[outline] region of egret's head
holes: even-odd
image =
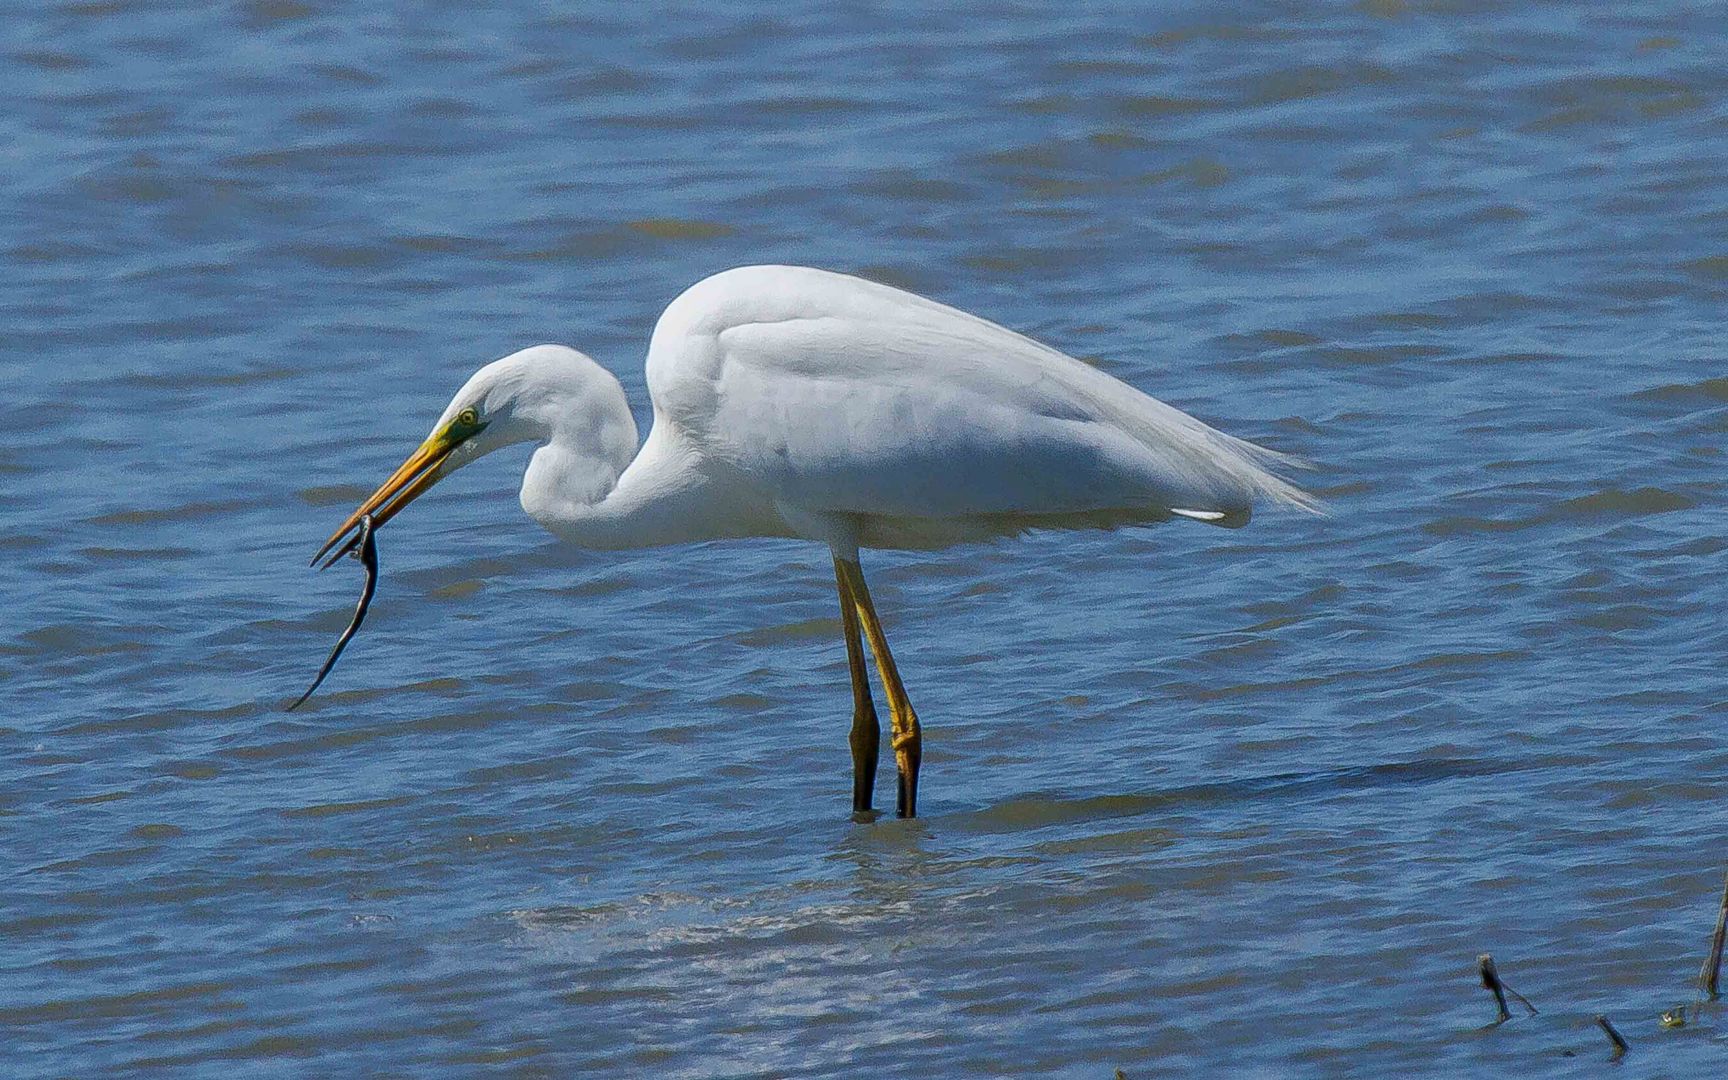
[[[369,513],[379,527],[445,476],[487,453],[519,442],[550,439],[554,432],[573,426],[593,426],[614,413],[624,398],[616,380],[586,355],[561,345],[539,345],[511,354],[478,370],[452,399],[426,439],[391,476],[346,519],[312,560],[315,564]],[[352,542],[336,553],[338,558],[354,546]],[[628,422],[627,403],[622,412]],[[634,443],[634,430],[627,437]]]

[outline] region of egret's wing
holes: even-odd
[[[898,290],[841,275],[795,268],[752,268],[711,278],[702,286],[754,272],[773,276],[729,282],[732,287],[685,312],[675,303],[656,332],[655,351],[681,330],[692,334],[676,377],[702,386],[668,387],[670,368],[662,363],[662,388],[708,399],[691,420],[711,453],[766,481],[783,497],[810,509],[916,517],[987,515],[1055,516],[1125,510],[1160,516],[1175,512],[1225,525],[1245,521],[1255,496],[1312,506],[1307,496],[1266,468],[1278,455],[1227,436],[1093,368],[1002,327]]]

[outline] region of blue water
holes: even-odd
[[[1722,882],[1728,815],[1724,594],[1728,259],[1728,24],[1714,5],[1424,3],[1032,6],[880,4],[867,14],[791,5],[350,8],[292,1],[138,6],[98,2],[15,5],[0,18],[0,393],[0,597],[0,1071],[9,1076],[589,1075],[736,1076],[1570,1075],[1609,1056],[1599,1011],[1632,1041],[1626,1075],[1720,1075],[1728,1034],[1720,1011],[1665,1030],[1657,1014],[1693,997]],[[331,527],[408,453],[475,366],[539,340],[579,346],[619,375],[648,426],[640,363],[656,315],[685,285],[727,266],[772,260],[832,267],[908,287],[1032,334],[1233,432],[1309,458],[1330,517],[1267,512],[1241,533],[1184,525],[865,560],[927,735],[919,820],[849,821],[848,682],[826,551],[764,541],[605,555],[559,550],[515,506],[522,455],[501,454],[445,483],[380,535],[384,576],[369,622],[318,697],[285,715],[350,614],[359,575],[304,567]],[[1473,965],[1482,951],[1543,1011],[1500,1027]]]

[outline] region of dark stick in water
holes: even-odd
[[[1494,960],[1490,954],[1481,954],[1477,960],[1483,986],[1493,992],[1498,1006],[1499,1015],[1495,1023],[1503,1023],[1510,1019],[1511,1015],[1506,1002],[1506,995],[1509,994],[1523,1005],[1533,1016],[1539,1011],[1525,998],[1502,981],[1498,973]]]
[[[1496,1023],[1503,1023],[1510,1019],[1511,1015],[1507,1005],[1503,986],[1498,977],[1494,962],[1490,954],[1481,954],[1478,959],[1478,964],[1482,985],[1493,993],[1498,1007],[1498,1015]]]
[[[1725,940],[1728,936],[1728,877],[1725,877],[1723,894],[1709,954],[1700,973],[1700,986],[1711,1001],[1720,996],[1719,987]]]
[[[1626,1040],[1615,1028],[1604,1014],[1595,1014],[1594,1021],[1609,1038],[1614,1047],[1612,1058],[1616,1060],[1625,1054],[1629,1048]]]
[[[344,649],[360,627],[375,593],[378,576],[378,557],[372,517],[368,515],[361,519],[357,538],[359,551],[358,556],[366,572],[363,590],[351,622],[339,638],[311,685],[301,697],[287,707],[286,711],[292,711],[309,699],[332,669]]]

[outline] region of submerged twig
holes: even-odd
[[[1532,1016],[1539,1012],[1525,997],[1504,983],[1490,954],[1481,954],[1478,958],[1478,964],[1482,985],[1493,993],[1497,1003],[1499,1014],[1495,1023],[1505,1023],[1511,1016],[1505,996],[1509,994],[1527,1009]]]
[[[1482,954],[1478,959],[1478,963],[1482,985],[1493,993],[1498,1007],[1498,1015],[1496,1023],[1504,1023],[1512,1017],[1508,1008],[1503,987],[1498,977],[1492,957],[1488,954]]]
[[[1719,987],[1725,940],[1728,936],[1728,875],[1725,876],[1722,898],[1708,956],[1700,972],[1699,981],[1701,988],[1712,1001],[1720,996]]]
[[[1594,1018],[1595,1022],[1606,1034],[1614,1046],[1613,1058],[1617,1059],[1625,1054],[1629,1048],[1629,1044],[1615,1028],[1604,1014],[1596,1014]]]
[[[341,635],[309,688],[295,701],[286,708],[291,712],[309,699],[332,669],[344,649],[360,627],[368,610],[376,589],[378,574],[378,557],[372,516],[367,514],[361,519],[357,536],[358,557],[366,572],[363,590],[351,622]]]

